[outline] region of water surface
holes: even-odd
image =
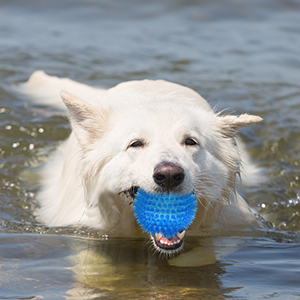
[[[45,0],[39,1],[10,0],[0,2],[0,206],[0,266],[0,299],[7,299],[73,299],[96,299],[101,297],[113,299],[300,299],[299,210],[299,179],[300,149],[299,125],[300,101],[300,0],[278,1],[192,1],[140,1],[136,0],[114,1]],[[70,134],[70,127],[66,118],[58,115],[46,116],[42,111],[48,109],[35,107],[10,87],[15,84],[26,81],[32,72],[39,69],[56,76],[66,77],[95,86],[110,87],[124,80],[151,78],[161,78],[186,85],[196,90],[218,110],[225,109],[238,115],[245,112],[263,116],[264,122],[242,131],[241,136],[256,164],[262,169],[263,179],[257,185],[244,188],[242,192],[248,203],[269,222],[265,229],[224,233],[220,236],[204,236],[195,241],[189,241],[190,248],[196,247],[195,257],[204,257],[207,249],[216,254],[216,262],[202,267],[185,268],[173,267],[153,253],[145,240],[121,240],[104,237],[97,231],[74,228],[48,228],[36,221],[33,213],[37,207],[36,194],[39,188],[36,171],[60,142]],[[227,256],[218,255],[221,248],[227,250]]]

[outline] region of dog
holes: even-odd
[[[36,71],[18,90],[40,104],[49,104],[63,110],[62,103],[67,109],[72,131],[68,140],[58,147],[56,152],[43,168],[42,175],[42,189],[38,197],[40,207],[37,219],[49,226],[61,226],[72,225],[93,227],[110,236],[121,237],[136,237],[145,236],[135,218],[132,203],[139,188],[151,194],[173,193],[183,195],[193,191],[197,199],[197,210],[194,221],[186,231],[179,232],[172,238],[166,238],[159,232],[150,236],[157,251],[171,254],[182,250],[184,244],[185,234],[196,235],[204,228],[221,228],[226,227],[239,228],[256,220],[243,198],[236,192],[237,178],[241,172],[241,156],[234,137],[240,128],[261,122],[262,118],[253,115],[243,114],[238,116],[221,114],[214,111],[205,99],[195,91],[187,87],[162,80],[146,80],[125,82],[107,90],[94,88],[70,80],[50,76],[41,71]],[[62,101],[57,97],[61,88],[60,94]]]

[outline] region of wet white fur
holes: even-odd
[[[165,160],[181,166],[185,173],[185,180],[177,192],[186,193],[194,189],[198,200],[198,211],[194,222],[189,230],[189,234],[196,234],[203,228],[241,227],[252,222],[254,218],[244,200],[235,192],[236,176],[240,171],[240,155],[234,139],[235,132],[241,127],[259,122],[261,118],[249,115],[233,116],[219,116],[199,94],[192,90],[183,86],[161,80],[155,81],[147,80],[126,82],[108,90],[93,88],[71,80],[48,76],[43,71],[36,71],[25,84],[19,86],[18,90],[39,104],[52,105],[63,112],[66,104],[73,131],[69,139],[62,144],[42,170],[42,190],[38,197],[41,206],[37,217],[48,226],[59,226],[71,224],[89,226],[101,229],[104,233],[116,236],[137,236],[142,234],[133,214],[132,205],[119,193],[133,186],[139,186],[149,192],[157,191],[152,176],[154,167]],[[184,146],[185,137],[191,137],[198,141],[198,146]],[[143,148],[127,147],[138,138],[146,144]]]

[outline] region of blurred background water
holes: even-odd
[[[300,245],[299,240],[300,218],[300,171],[300,120],[300,0],[235,0],[217,1],[175,0],[171,1],[113,0],[39,0],[1,0],[0,5],[0,259],[0,299],[96,299],[102,297],[112,299],[267,299],[300,299]],[[269,222],[265,230],[229,234],[241,248],[213,264],[195,268],[182,268],[172,267],[152,254],[142,241],[110,239],[95,231],[72,228],[47,228],[35,220],[34,211],[37,206],[35,197],[39,187],[35,171],[50,154],[58,143],[69,135],[70,127],[66,118],[58,115],[46,117],[12,89],[12,85],[26,81],[32,72],[40,69],[55,76],[66,77],[94,86],[110,87],[122,81],[145,78],[170,80],[194,88],[215,107],[237,114],[246,112],[263,116],[263,122],[242,131],[241,136],[256,164],[261,167],[264,176],[260,184],[243,188],[243,195],[251,206]],[[215,237],[214,244],[226,243],[226,237]],[[212,237],[199,239],[196,244],[207,244]]]

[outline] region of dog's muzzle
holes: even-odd
[[[135,216],[138,223],[146,233],[151,235],[153,241],[156,249],[166,254],[171,254],[180,251],[183,245],[183,241],[186,230],[192,222],[195,217],[197,206],[197,201],[193,191],[186,195],[173,194],[169,193],[153,194],[147,193],[141,189],[138,190],[133,201],[133,207]]]

